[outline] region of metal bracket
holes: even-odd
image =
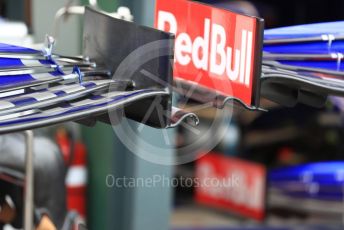
[[[172,108],[172,113],[170,125],[168,128],[174,128],[181,124],[182,122],[186,122],[188,124],[192,126],[197,126],[199,123],[199,119],[196,114],[188,112],[187,112],[179,108],[173,107]]]
[[[34,136],[33,132],[34,131],[28,130],[24,132],[26,145],[26,149],[25,170],[25,185],[24,202],[25,200],[24,209],[24,229],[27,230],[33,230],[34,204],[34,157],[33,150]]]

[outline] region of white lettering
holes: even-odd
[[[194,42],[192,53],[193,62],[196,67],[196,68],[206,70],[207,72],[208,68],[209,46],[210,28],[210,21],[209,19],[205,19],[204,34],[204,38],[200,37],[201,36],[196,37],[195,41]],[[200,59],[200,53],[202,57]]]
[[[251,31],[245,30],[241,30],[241,43],[239,49],[227,45],[226,31],[224,27],[218,24],[212,23],[208,17],[204,19],[204,31],[203,35],[195,37],[193,41],[189,34],[185,33],[185,31],[179,31],[183,33],[178,33],[178,23],[176,18],[171,12],[159,11],[158,16],[158,29],[177,34],[175,44],[175,61],[179,64],[185,66],[189,65],[192,62],[195,68],[207,71],[219,77],[226,77],[231,81],[243,84],[248,87],[250,86],[251,82],[253,43],[253,35]]]
[[[177,61],[182,65],[187,65],[191,62],[191,58],[190,55],[192,51],[192,42],[190,37],[185,33],[181,33],[177,38],[176,40],[175,47],[175,53]]]
[[[228,47],[227,50],[227,65],[226,69],[227,71],[227,75],[231,81],[237,81],[238,77],[239,77],[240,55],[240,50],[235,49],[235,56],[233,59],[232,48]],[[232,68],[233,64],[234,62],[234,69]]]
[[[245,81],[245,85],[248,86],[250,85],[251,65],[252,59],[252,47],[253,43],[252,32],[248,32],[247,46],[247,50],[246,71],[245,69],[246,74]]]
[[[241,50],[242,56],[241,54],[240,65],[240,77],[239,81],[242,83],[244,83],[245,66],[245,60],[246,48],[247,32],[248,31],[244,30],[242,32]]]
[[[210,67],[210,72],[217,75],[221,76],[224,74],[226,66],[226,55],[225,50],[226,40],[226,36],[224,28],[222,26],[215,24],[213,24],[212,29],[212,40],[210,62],[211,62]]]
[[[171,13],[163,11],[159,11],[158,16],[159,20],[158,21],[158,25],[157,25],[159,30],[161,30],[166,31],[170,33],[177,33],[177,22],[175,16]],[[169,29],[167,30],[166,25],[167,24],[169,25]]]

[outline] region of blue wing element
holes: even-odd
[[[279,61],[281,64],[288,65],[304,67],[315,68],[325,69],[329,70],[338,71],[344,71],[344,63],[337,63],[337,61],[336,60],[330,61],[296,61],[298,60],[293,61],[289,60],[291,61]]]
[[[4,133],[13,132],[41,127],[69,121],[77,121],[85,119],[92,119],[96,121],[98,117],[104,115],[110,110],[129,105],[136,101],[140,101],[144,99],[150,100],[155,97],[169,97],[171,94],[164,89],[155,89],[154,87],[145,89],[137,89],[131,88],[130,80],[112,80],[110,77],[110,71],[81,58],[60,56],[54,54],[50,56],[45,56],[43,51],[38,51],[10,45],[0,44],[0,133]]]
[[[330,46],[327,42],[303,42],[297,43],[275,44],[265,44],[264,46],[264,50],[265,52],[274,53],[281,53],[288,54],[286,53],[303,54],[318,54],[339,53],[344,53],[344,40],[338,40],[332,42]]]
[[[100,80],[96,81],[91,81],[80,83],[82,84],[77,83],[63,84],[40,90],[30,93],[24,93],[19,95],[6,97],[7,98],[0,99],[0,116],[25,110],[25,109],[36,108],[36,109],[60,103],[66,101],[74,100],[79,97],[87,96],[87,95],[96,91],[105,90],[110,86],[111,80]]]
[[[323,179],[328,180],[332,180],[340,182],[344,182],[344,177],[338,177],[343,174],[344,165],[344,161],[337,161],[339,162],[334,162],[314,163],[288,167],[272,170],[269,175],[269,179],[272,181],[289,180],[301,180],[320,181]]]
[[[344,57],[344,21],[339,21],[337,22],[318,23],[312,24],[286,27],[271,29],[265,31],[264,50],[266,57],[271,61],[273,56],[274,60],[282,64],[303,67],[343,72],[343,65],[342,60]],[[335,58],[324,60],[320,58],[325,55],[333,55],[337,57]],[[301,58],[304,55],[309,55],[314,56],[311,58]],[[286,61],[283,55],[289,55],[290,58]],[[318,55],[319,60],[315,60]]]
[[[44,57],[43,52],[23,47],[9,45],[0,43],[0,51],[2,56],[8,55],[9,57],[0,57],[0,91],[8,90],[12,90],[13,88],[29,86],[35,85],[42,84],[46,82],[51,82],[62,81],[64,76],[66,75],[56,62],[53,59]],[[27,58],[16,58],[16,55],[24,55],[27,54],[33,54],[34,56]]]
[[[336,22],[332,22],[318,23],[302,25],[291,26],[279,28],[265,30],[264,35],[264,40],[268,41],[269,40],[291,39],[300,38],[304,38],[317,37],[322,40],[322,35],[333,35],[335,38],[344,36],[344,21],[338,21]]]
[[[8,44],[0,43],[0,52],[7,53],[17,53],[34,54],[38,54],[41,52],[33,49],[17,46]]]
[[[38,111],[32,111],[28,114],[19,113],[15,114],[11,114],[11,116],[0,116],[0,133],[12,132],[17,131],[35,128],[43,126],[47,126],[63,122],[79,120],[86,118],[88,118],[93,115],[102,114],[133,102],[152,97],[168,95],[167,91],[161,90],[138,90],[134,91],[111,92],[98,95],[91,94],[89,97],[71,102],[65,102],[58,104],[53,108],[42,109]]]
[[[306,197],[315,199],[330,200],[342,200],[344,193],[343,189],[344,177],[343,170],[344,162],[325,162],[321,163],[314,163],[290,167],[281,168],[270,171],[268,178],[271,187],[289,196],[296,197]]]

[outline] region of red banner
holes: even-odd
[[[196,186],[196,201],[211,207],[223,209],[235,213],[258,220],[262,220],[265,216],[266,196],[266,170],[263,166],[249,162],[213,153],[209,153],[197,161],[196,172],[196,177],[198,182],[198,186]]]
[[[258,103],[260,70],[262,50],[261,51],[262,39],[263,21],[257,18],[242,15],[229,11],[208,6],[207,5],[185,0],[157,0],[156,7],[156,13],[155,28],[176,34],[175,49],[175,58],[174,77],[185,80],[195,82],[200,85],[219,92],[227,96],[232,96],[239,99],[249,105],[254,105]]]

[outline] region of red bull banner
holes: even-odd
[[[174,78],[193,82],[199,85],[218,92],[224,95],[234,97],[249,105],[257,105],[259,97],[259,81],[261,70],[262,42],[263,30],[263,20],[258,18],[238,14],[227,10],[216,8],[203,4],[191,1],[183,0],[157,0],[156,7],[156,13],[155,28],[175,34],[175,49]]]

